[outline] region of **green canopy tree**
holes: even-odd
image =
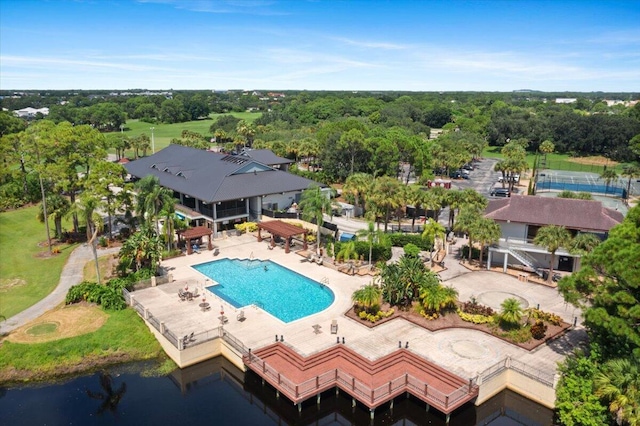
[[[606,169],[600,174],[599,179],[605,181],[606,187],[606,192],[608,192],[609,187],[611,183],[617,181],[619,177],[617,172],[613,169]]]
[[[371,221],[367,221],[367,228],[358,230],[357,235],[362,238],[366,239],[369,245],[369,251],[368,262],[371,267],[372,263],[372,251],[374,242],[379,241],[380,233],[375,228],[375,224]]]
[[[356,206],[361,206],[364,212],[366,197],[372,185],[373,180],[373,176],[365,173],[353,173],[346,180],[343,188],[343,192],[354,196]]]
[[[610,230],[609,237],[582,259],[582,266],[580,270],[561,280],[558,288],[568,302],[582,307],[586,325],[591,332],[592,338],[599,346],[600,350],[611,357],[627,357],[631,352],[635,357],[640,358],[640,286],[640,234],[640,205],[629,210],[623,222]]]
[[[63,196],[55,193],[49,195],[46,202],[48,215],[54,219],[55,235],[57,239],[62,237],[62,219],[67,216],[71,206],[69,200]],[[44,208],[44,204],[41,203],[38,214],[38,220],[43,223],[45,219]]]

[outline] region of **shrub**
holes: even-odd
[[[531,318],[537,320],[545,321],[550,323],[554,325],[560,325],[562,322],[562,318],[555,314],[546,312],[539,309],[534,308],[530,308],[524,311]]]
[[[420,315],[421,315],[428,320],[434,320],[438,318],[439,316],[440,315],[436,312],[431,313],[427,313],[424,309],[420,311]]]
[[[258,230],[258,226],[257,223],[253,222],[246,222],[234,225],[234,227],[237,231],[241,233],[254,232]]]
[[[463,321],[470,322],[476,324],[489,324],[494,323],[494,316],[490,315],[477,314],[467,313],[459,309],[458,308],[457,312],[459,316]]]
[[[465,302],[462,304],[461,311],[470,314],[488,316],[492,316],[494,313],[493,309],[487,306],[482,305],[478,303],[473,297],[469,302]]]
[[[404,252],[405,256],[417,258],[418,257],[420,252],[420,248],[414,244],[413,243],[409,243],[404,246]]]
[[[422,250],[428,251],[432,249],[432,247],[428,240],[422,238],[420,234],[398,233],[393,233],[388,235],[392,246],[399,247],[404,247],[410,243],[415,245]]]
[[[535,324],[530,327],[530,331],[531,335],[534,339],[539,340],[543,339],[547,330],[547,326],[541,320],[537,320]]]
[[[464,259],[468,259],[469,250],[469,246],[467,245],[463,245],[461,249],[461,257]],[[474,247],[472,250],[472,259],[479,259],[480,255],[480,250]],[[483,260],[487,260],[487,254],[488,250],[485,250]]]
[[[99,246],[104,248],[108,247],[109,243],[109,241],[106,237],[102,236],[101,236],[98,241]]]

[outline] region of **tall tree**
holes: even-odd
[[[398,180],[392,177],[384,176],[375,179],[371,190],[371,194],[367,200],[367,209],[373,208],[376,212],[376,216],[382,216],[384,223],[384,232],[387,232],[388,224],[391,217],[391,213],[403,205],[404,200],[400,197],[402,186]]]
[[[99,285],[101,281],[100,271],[97,253],[97,237],[103,226],[103,221],[98,212],[101,203],[98,197],[87,192],[83,192],[79,198],[71,207],[70,212],[78,215],[81,221],[86,227],[87,244],[91,247],[95,264],[97,281]]]
[[[435,247],[437,238],[441,238],[444,243],[446,229],[441,224],[430,218],[426,220],[424,225],[423,230],[421,237],[429,242],[431,247],[430,254],[430,258],[431,266],[434,266],[434,261],[433,254]]]
[[[476,239],[480,245],[480,258],[479,262],[481,268],[484,255],[484,250],[487,245],[490,245],[498,242],[501,235],[501,231],[500,227],[493,219],[482,217],[478,223],[478,227],[475,236]]]
[[[321,228],[324,222],[324,214],[331,211],[331,201],[327,195],[317,185],[312,185],[302,192],[299,207],[302,211],[302,215],[303,219],[310,222],[315,219],[317,230],[316,248],[318,256],[320,255],[321,243]]]
[[[565,227],[554,225],[548,225],[540,228],[537,233],[536,237],[534,239],[534,244],[541,246],[548,250],[551,253],[549,271],[547,278],[549,285],[552,281],[553,275],[553,270],[555,262],[555,252],[562,247],[568,247],[571,241],[571,235]]]
[[[364,214],[365,198],[371,187],[373,182],[373,178],[371,175],[364,173],[354,173],[348,177],[343,188],[343,191],[354,196],[356,206],[361,206]]]

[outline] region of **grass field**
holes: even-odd
[[[62,269],[70,254],[76,245],[63,244],[58,246],[62,252],[51,257],[40,257],[41,254],[45,254],[49,251],[38,244],[46,241],[45,226],[36,219],[38,208],[34,206],[7,212],[0,213],[0,274],[0,315],[8,318],[31,306],[46,296],[57,286]]]
[[[579,171],[586,172],[601,173],[603,170],[603,165],[582,164],[574,161],[570,161],[573,157],[567,154],[549,153],[546,157],[546,166],[541,164],[539,168],[546,168],[556,170]],[[502,147],[489,146],[483,152],[483,157],[490,158],[504,159],[504,157],[500,151]],[[526,161],[529,164],[529,168],[532,169],[536,156],[534,153],[527,153]],[[608,167],[610,168],[615,167],[615,169],[618,173],[622,172],[623,164],[612,164]],[[538,159],[542,160],[545,156],[541,154]]]
[[[108,318],[105,324],[96,331],[78,336],[42,343],[27,344],[4,341],[0,349],[0,384],[4,381],[16,381],[47,378],[84,371],[104,365],[126,361],[159,358],[162,354],[162,348],[146,325],[133,309],[108,312]]]
[[[211,114],[209,119],[200,120],[181,123],[167,124],[160,123],[156,124],[152,124],[135,120],[128,120],[123,133],[130,137],[134,137],[143,134],[151,137],[151,132],[150,128],[154,126],[154,138],[156,151],[166,147],[173,138],[181,138],[181,134],[183,130],[187,130],[199,133],[209,138],[213,137],[209,129],[216,117],[227,114]],[[261,116],[261,113],[246,112],[238,113],[233,112],[229,114],[251,123]]]

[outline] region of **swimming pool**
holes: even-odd
[[[334,301],[334,294],[329,288],[321,284],[271,261],[228,259],[222,259],[192,266],[198,271],[219,284],[206,287],[209,290],[237,308],[254,304],[287,323],[324,310]]]

